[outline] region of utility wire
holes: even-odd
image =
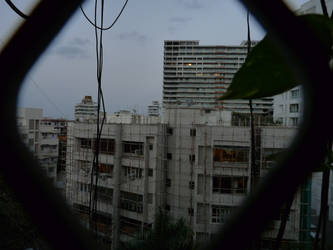
[[[107,30],[111,29],[115,24],[118,20],[126,6],[128,2],[128,0],[126,0],[126,1],[123,6],[121,10],[116,18],[111,25],[107,27],[103,27],[102,23],[100,28],[96,23],[92,22],[85,12],[82,6],[83,5],[80,5],[80,9],[86,19],[91,25],[95,27],[95,29],[102,30],[104,31]]]
[[[17,8],[12,2],[13,1],[7,0],[5,0],[6,2],[14,12],[20,16],[25,19],[27,19],[30,17],[26,15]]]
[[[48,100],[50,104],[52,104],[61,115],[65,118],[66,118],[66,116],[60,109],[51,99],[37,83],[37,82],[30,77],[31,82],[35,85],[36,88],[38,88],[42,95]]]
[[[97,10],[98,4],[97,0],[95,0],[94,22],[95,32],[96,56],[96,69],[98,86],[97,119],[97,128],[95,144],[95,150],[92,169],[91,174],[90,192],[89,201],[90,223],[90,227],[92,228],[92,223],[97,238],[97,215],[98,188],[99,170],[99,159],[101,136],[103,128],[105,121],[105,108],[104,97],[102,87],[103,56],[103,31],[101,28],[98,35],[97,22]],[[101,18],[100,23],[103,28],[104,16],[104,0],[101,0]],[[100,114],[101,104],[102,105],[103,117],[100,125]]]

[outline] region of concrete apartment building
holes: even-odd
[[[274,96],[273,113],[273,121],[283,126],[292,127],[297,127],[301,124],[303,111],[304,113],[303,89],[301,85],[300,85],[292,89],[281,94]],[[317,172],[312,174],[312,192],[311,190],[312,198],[312,208],[317,216],[319,216],[320,208],[321,193],[322,181],[322,172]],[[310,0],[301,5],[301,7],[295,12],[299,15],[312,14],[323,14],[321,5],[320,0]],[[330,182],[328,202],[329,208],[329,220],[333,222],[333,170],[331,173]],[[329,15],[332,13],[333,7],[333,0],[325,0],[325,1]]]
[[[64,146],[61,148],[58,146],[63,145],[66,135],[67,120],[59,119],[43,118],[43,109],[37,108],[19,108],[17,112],[17,121],[18,127],[22,140],[28,148],[38,160],[43,170],[52,183],[58,186],[57,177],[57,170],[60,165],[64,166],[65,154],[63,156]],[[63,140],[61,144],[60,140],[62,135]]]
[[[68,141],[66,167],[66,198],[86,226],[91,228],[107,244],[112,243],[115,248],[120,241],[125,241],[134,237],[136,233],[152,228],[155,214],[161,209],[168,212],[173,220],[184,218],[193,231],[196,241],[209,240],[250,192],[251,188],[250,128],[242,123],[235,127],[234,114],[249,114],[248,100],[238,100],[219,102],[216,98],[224,94],[234,75],[245,60],[247,48],[245,42],[238,46],[200,46],[198,41],[164,41],[163,115],[146,117],[126,111],[117,112],[108,117],[101,136],[97,185],[91,185],[91,180],[96,181],[96,175],[91,177],[96,139],[96,123],[86,120],[78,120],[68,127]],[[297,131],[297,127],[272,126],[272,122],[269,126],[256,126],[256,161],[259,165],[258,178],[262,178],[274,164],[274,155],[286,149]],[[311,182],[301,187],[294,199],[283,239],[291,244],[310,242]],[[273,242],[279,230],[282,210],[275,217],[263,235],[263,249]],[[272,97],[253,101],[255,114],[271,114],[273,110]],[[89,220],[89,212],[92,208],[90,197],[94,198],[97,192],[97,215],[95,220]]]
[[[97,103],[94,102],[91,96],[86,96],[82,99],[81,103],[76,104],[75,107],[75,120],[81,120],[81,121],[89,119],[96,119],[97,115],[97,109],[98,111]]]
[[[278,124],[285,126],[295,127],[299,126],[302,120],[302,115],[304,106],[303,99],[303,90],[301,86],[298,86],[294,88],[281,94],[277,95],[273,97],[273,120]]]
[[[150,105],[148,105],[148,116],[160,116],[160,105],[158,101],[152,101],[152,104]]]
[[[165,40],[164,45],[163,91],[163,108],[193,108],[218,109],[240,113],[249,113],[248,100],[235,100],[217,101],[217,98],[222,96],[226,91],[232,80],[235,74],[244,62],[247,54],[247,41],[238,46],[217,46],[199,45],[199,41],[195,40]],[[272,112],[272,97],[253,100],[254,113],[259,114],[267,114]],[[258,42],[253,42],[253,46]]]
[[[173,115],[168,118],[168,123],[150,123],[106,124],[102,133],[98,184],[96,189],[98,194],[97,203],[98,218],[93,226],[103,241],[108,244],[131,239],[137,232],[152,227],[155,215],[160,208],[166,210],[173,219],[184,218],[191,227],[198,241],[207,240],[214,235],[230,214],[237,207],[250,191],[251,178],[250,161],[250,129],[246,127],[236,127],[227,124],[227,119],[222,123],[214,125],[214,119],[198,109],[194,109],[192,113],[187,110],[179,111],[179,115]],[[96,124],[75,122],[68,129],[68,138],[66,176],[66,198],[75,211],[88,227],[89,223],[89,205],[91,169],[93,160],[94,142],[96,135]],[[270,156],[287,148],[298,128],[276,127],[265,126],[258,129],[259,142],[258,147],[260,158],[260,176],[264,176],[274,162]],[[304,197],[298,192],[293,203],[285,234],[284,239],[294,243],[307,241],[309,227],[310,201],[308,196]],[[263,235],[264,239],[268,242],[276,237],[279,227],[281,214],[277,214],[273,221]],[[308,188],[305,193],[311,194]]]

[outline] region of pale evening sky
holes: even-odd
[[[111,113],[123,109],[135,109],[140,113],[146,112],[146,107],[154,100],[162,101],[163,59],[163,40],[200,40],[200,44],[207,45],[237,45],[247,38],[246,19],[246,11],[238,0],[229,0],[129,0],[123,14],[112,29],[103,33],[104,50],[103,89],[106,106],[106,111]],[[74,105],[80,102],[84,95],[92,95],[95,101],[97,94],[96,65],[94,29],[84,18],[78,9],[65,27],[29,73],[22,88],[18,105],[22,107],[38,107],[44,109],[44,115],[56,118],[65,117],[72,120],[74,116]],[[11,10],[4,1],[0,1],[0,49],[22,19]],[[105,24],[111,23],[123,5],[124,0],[105,0]],[[262,39],[265,32],[252,17],[251,21],[252,39],[257,40]],[[28,13],[35,1],[17,1],[13,1],[23,12]],[[86,0],[84,7],[92,19],[93,12],[93,0]],[[306,0],[288,0],[294,9],[298,8]]]

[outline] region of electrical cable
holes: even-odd
[[[80,9],[86,19],[91,25],[95,27],[95,29],[103,30],[103,31],[111,29],[115,24],[118,20],[126,6],[128,2],[128,0],[126,0],[126,1],[123,6],[121,10],[118,15],[110,26],[104,28],[102,24],[101,27],[97,26],[98,25],[90,20],[90,19],[85,12],[82,7],[82,5],[80,5]]]
[[[6,2],[14,12],[20,16],[25,19],[27,19],[30,17],[28,16],[22,12],[9,0],[5,0]]]
[[[42,94],[49,102],[49,103],[53,105],[60,114],[65,118],[66,118],[66,116],[60,109],[49,97],[43,90],[36,82],[35,80],[34,80],[30,77],[31,82],[37,87],[35,88],[38,88]]]

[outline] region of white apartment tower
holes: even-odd
[[[85,96],[79,104],[75,105],[75,120],[80,121],[91,119],[96,119],[97,115],[97,111],[98,109],[97,105],[93,100],[91,96]]]
[[[302,118],[303,109],[304,105],[303,100],[303,90],[301,86],[297,86],[290,90],[278,95],[274,96],[273,107],[273,121],[283,126],[288,126],[292,127],[299,126]]]
[[[163,109],[184,108],[217,109],[241,113],[249,113],[249,109],[248,100],[238,100],[218,101],[217,98],[221,97],[227,90],[235,74],[244,62],[247,55],[247,41],[238,46],[217,46],[199,45],[199,41],[195,40],[179,41],[172,41],[168,40],[164,42],[164,61],[163,84]],[[263,98],[254,100],[254,112],[261,114],[272,112],[272,98]],[[258,42],[253,42],[253,46]]]

